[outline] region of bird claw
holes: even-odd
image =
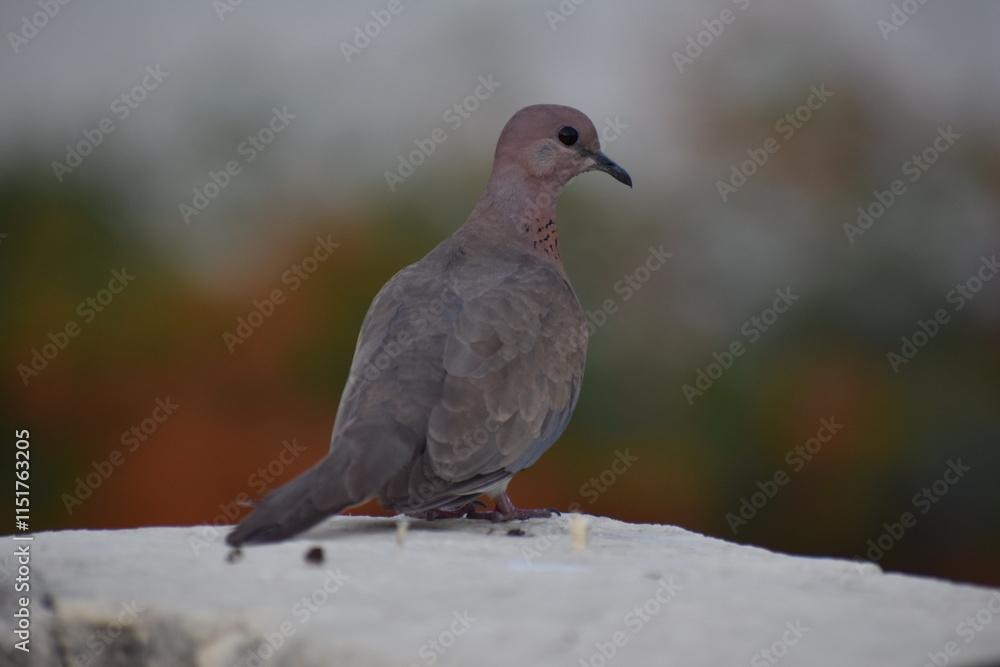
[[[523,509],[515,507],[506,492],[505,492],[496,497],[496,509],[491,513],[493,522],[504,522],[512,520],[524,520],[534,518],[549,518],[560,513],[556,510],[551,508],[547,509]]]
[[[512,507],[512,511],[504,512],[497,510],[492,513],[498,517],[493,520],[496,522],[503,522],[513,520],[524,520],[534,518],[549,518],[555,515],[560,515],[559,511],[552,508],[540,509],[524,509]]]

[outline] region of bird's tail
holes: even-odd
[[[315,492],[316,476],[320,467],[316,466],[285,485],[276,489],[263,498],[251,513],[225,538],[229,546],[238,547],[244,544],[274,542],[282,540],[304,531],[318,523],[328,516],[339,513],[355,503],[345,497],[342,506],[339,502],[331,505],[324,502],[322,507],[318,506]]]

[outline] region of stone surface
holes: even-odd
[[[14,650],[10,624],[16,603],[10,579],[1,588],[0,665],[320,666],[333,665],[807,665],[1000,665],[1000,590],[883,572],[871,563],[788,556],[703,536],[670,526],[629,524],[588,516],[589,538],[585,550],[574,550],[569,516],[497,525],[467,520],[410,523],[401,547],[396,519],[336,516],[296,541],[247,549],[232,563],[219,531],[205,527],[39,533],[31,543],[31,653]]]

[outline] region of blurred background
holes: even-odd
[[[240,496],[253,500],[323,457],[362,318],[375,292],[395,271],[417,260],[462,223],[485,184],[499,130],[518,108],[541,101],[576,106],[594,119],[607,153],[632,173],[633,191],[600,174],[582,175],[563,193],[559,218],[564,261],[593,327],[586,378],[577,412],[563,438],[509,489],[519,506],[569,508],[635,522],[658,522],[791,553],[871,559],[886,569],[1000,585],[1000,279],[994,280],[1000,235],[1000,5],[984,0],[959,3],[718,1],[694,3],[526,2],[292,2],[52,3],[18,0],[0,5],[0,286],[4,428],[31,430],[32,530],[233,522]]]

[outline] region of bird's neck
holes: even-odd
[[[562,184],[533,179],[510,179],[496,178],[495,174],[490,180],[473,216],[489,224],[499,235],[509,239],[518,246],[551,260],[561,266],[561,257],[558,240],[558,231],[555,219],[556,208]]]
[[[545,222],[544,217],[525,222],[521,227],[530,238],[532,243],[532,249],[536,252],[543,254],[557,262],[561,263],[561,257],[558,239],[558,230],[554,218],[548,218]]]

